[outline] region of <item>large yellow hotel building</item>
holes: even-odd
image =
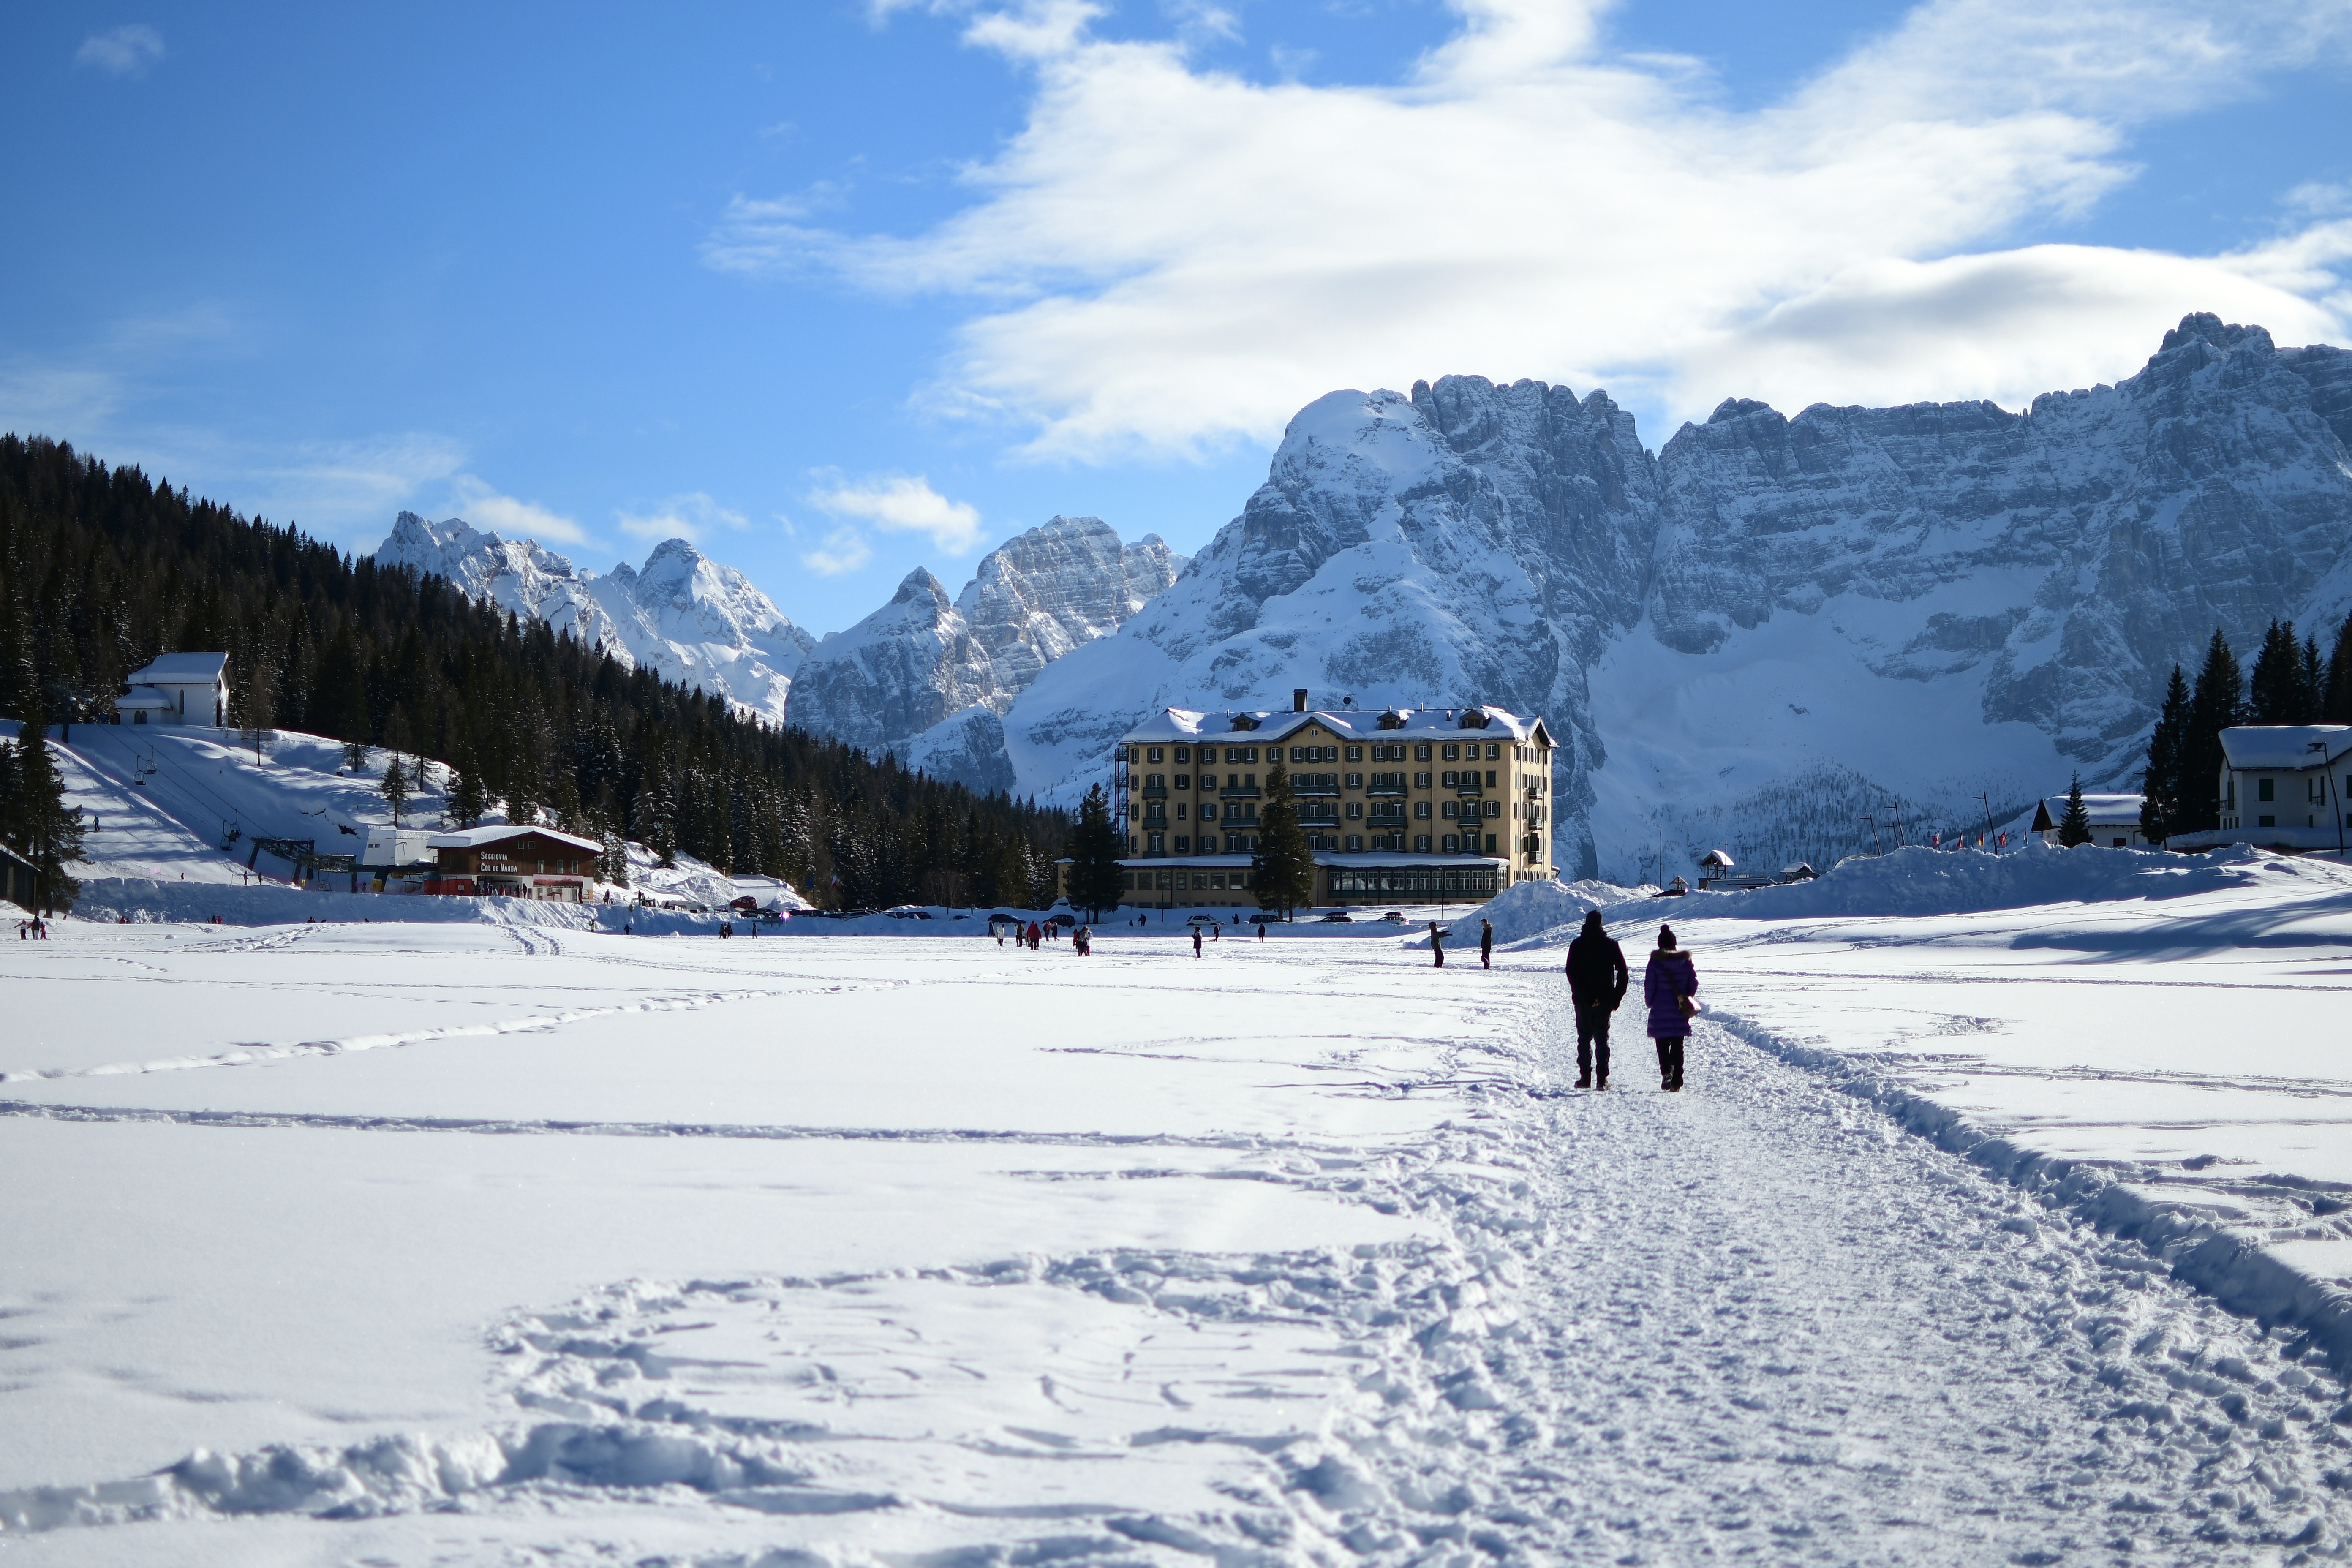
[[[1114,759],[1114,809],[1126,837],[1123,904],[1162,908],[1255,904],[1248,883],[1264,778],[1277,759],[1286,766],[1317,868],[1316,902],[1329,905],[1458,902],[1491,896],[1514,881],[1552,879],[1549,799],[1553,742],[1541,719],[1524,719],[1489,705],[1447,710],[1308,710],[1301,690],[1289,711],[1211,713],[1169,708],[1120,738]]]

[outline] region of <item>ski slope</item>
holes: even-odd
[[[84,813],[84,857],[71,869],[85,886],[77,909],[90,918],[259,925],[311,920],[463,921],[619,930],[652,920],[647,930],[704,929],[719,918],[631,912],[639,894],[717,911],[737,896],[730,878],[688,855],[663,867],[642,845],[629,844],[630,887],[607,889],[616,907],[607,911],[496,899],[379,897],[294,889],[292,862],[257,845],[263,839],[310,840],[320,854],[359,854],[371,828],[394,825],[380,783],[392,754],[373,749],[363,769],[345,770],[342,742],[297,731],[268,731],[257,756],[233,730],[89,724],[51,729],[51,750],[69,804]],[[399,823],[407,828],[432,827],[443,823],[450,778],[447,765],[427,758]],[[16,739],[17,723],[0,720],[0,738]],[[785,904],[805,909],[798,894],[786,889]]]
[[[1095,956],[949,938],[754,941],[461,925],[300,925],[273,931],[61,922],[50,943],[0,947],[18,1024],[0,1045],[0,1148],[17,1218],[0,1255],[0,1542],[35,1563],[2286,1563],[2350,1542],[2347,1357],[2326,1305],[2340,1246],[2342,874],[2251,861],[2175,899],[2124,896],[2130,876],[2055,856],[2011,874],[2023,893],[2070,872],[2096,895],[1962,914],[1774,912],[1769,899],[1670,903],[1711,1011],[1693,1041],[1688,1091],[1660,1095],[1631,1036],[1605,1096],[1564,1088],[1573,1076],[1556,929],[1518,938],[1490,971],[1391,927],[1277,929],[1200,956],[1179,928],[1104,926]],[[1661,905],[1618,897],[1615,929],[1644,943]]]

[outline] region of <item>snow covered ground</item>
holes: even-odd
[[[1867,912],[1926,873],[1880,862],[1781,893],[1611,905],[1636,964],[1660,908],[1676,917],[1712,999],[1681,1097],[1659,1095],[1629,1031],[1607,1096],[1574,1093],[1557,929],[1516,891],[1495,912],[1513,939],[1486,973],[1458,941],[1444,970],[1393,927],[1292,928],[1192,949],[1175,929],[1104,927],[1093,959],[962,940],[652,937],[517,926],[322,925],[256,930],[61,922],[55,942],[0,948],[16,1023],[0,1045],[0,1150],[16,1199],[0,1267],[0,1549],[28,1563],[1125,1563],[2300,1562],[2352,1542],[2345,1392],[2325,1321],[2352,1071],[2339,1046],[2352,878],[2253,857],[2182,883],[2081,850],[2009,868],[2011,904],[1985,875],[1966,916]],[[2275,1330],[2218,1304],[2266,1260],[2312,1287]],[[2054,904],[2045,884],[2071,874],[2097,901]],[[1563,920],[1592,889],[1540,890]]]

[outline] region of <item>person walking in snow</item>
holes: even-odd
[[[1194,926],[1192,930],[1192,940],[1195,958],[1199,959],[1202,954],[1203,943],[1202,932],[1200,927]]]
[[[1494,939],[1491,921],[1481,919],[1480,952],[1483,969],[1491,969],[1491,955]]]
[[[1444,964],[1444,951],[1443,945],[1443,935],[1434,921],[1428,922],[1428,930],[1431,947],[1433,954],[1433,967],[1442,969]]]
[[[1598,910],[1587,912],[1580,935],[1570,943],[1565,963],[1577,1029],[1578,1088],[1606,1090],[1610,1070],[1610,1022],[1630,985],[1630,973],[1620,944],[1607,936]]]
[[[1698,982],[1692,958],[1678,950],[1676,937],[1669,925],[1661,925],[1657,949],[1650,955],[1645,972],[1644,994],[1648,1014],[1648,1030],[1657,1047],[1664,1091],[1677,1092],[1682,1089],[1685,1041],[1690,1030],[1690,1020],[1701,1008],[1696,995]]]

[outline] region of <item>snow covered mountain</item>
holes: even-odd
[[[446,576],[469,595],[545,623],[609,653],[627,668],[641,667],[687,686],[724,695],[773,722],[782,723],[793,673],[815,640],[793,624],[740,572],[709,559],[683,538],[656,545],[641,569],[620,563],[608,576],[575,568],[570,560],[530,540],[508,541],[454,518],[437,524],[404,510],[374,558],[379,564],[404,566]]]
[[[1100,518],[1055,517],[991,552],[956,600],[929,571],[919,568],[904,580],[890,602],[854,627],[825,637],[800,665],[791,710],[795,723],[874,752],[892,751],[910,765],[982,788],[1003,788],[1013,782],[999,718],[1045,668],[1078,647],[1110,635],[1174,580],[1184,561],[1154,534],[1127,545]]]
[[[2188,317],[2139,374],[2116,385],[2043,395],[2023,415],[1986,403],[1808,409],[1794,417],[1736,398],[1652,454],[1605,393],[1455,376],[1396,393],[1334,392],[1294,418],[1262,488],[1173,585],[1121,629],[1048,666],[1003,715],[1005,771],[1018,789],[1068,802],[1102,775],[1116,735],[1158,706],[1277,707],[1298,686],[1322,705],[1456,705],[1475,699],[1547,717],[1561,747],[1556,778],[1559,860],[1569,874],[1672,874],[1711,842],[1748,858],[1814,857],[2004,817],[2081,772],[2086,786],[2130,779],[2170,666],[2194,663],[2216,625],[2249,651],[2271,616],[2332,628],[2352,598],[2352,354],[2328,347],[2279,351],[2263,330]],[[989,737],[968,724],[961,738],[978,752]]]

